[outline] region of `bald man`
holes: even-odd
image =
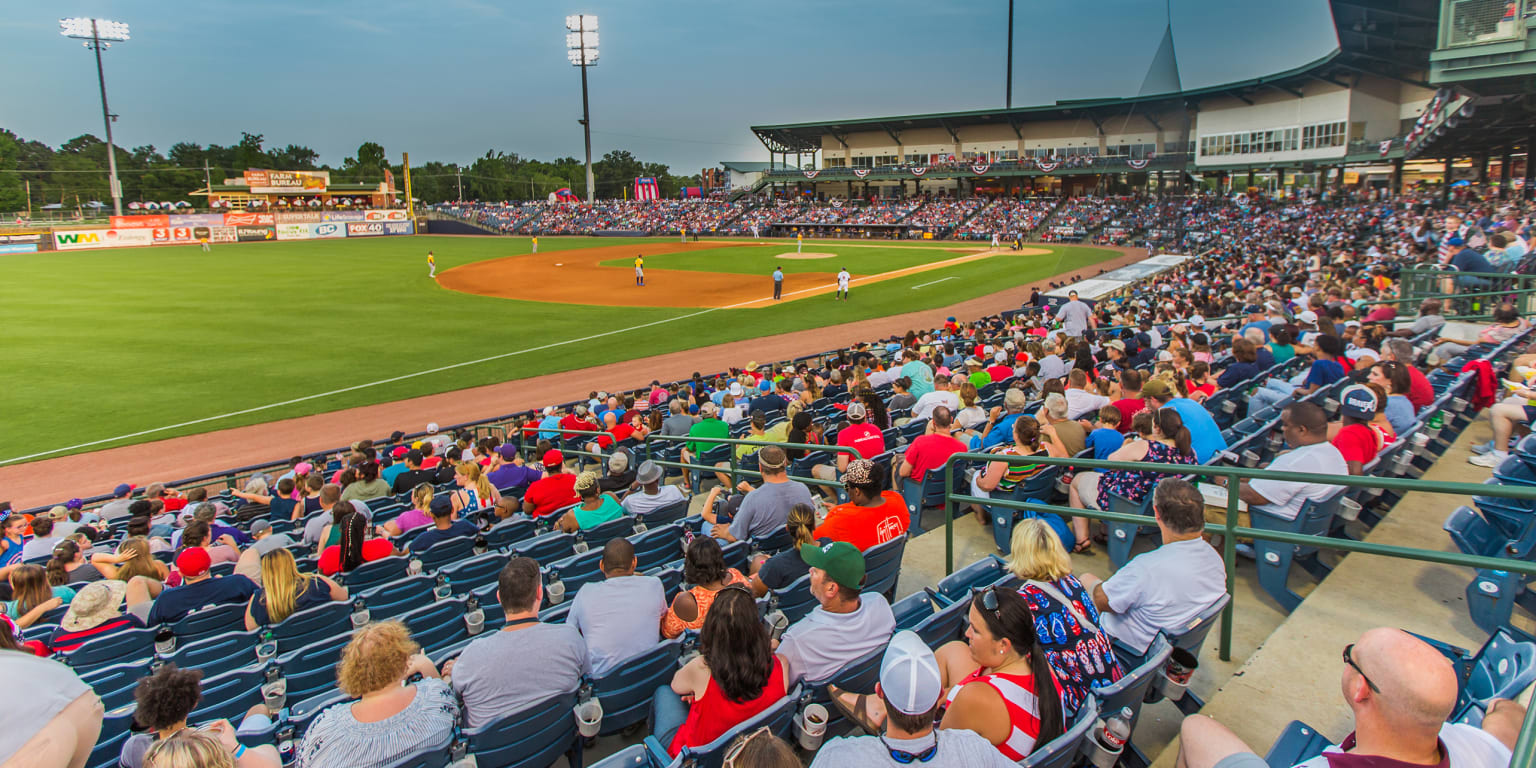
[[[1510,764],[1512,748],[1525,715],[1524,707],[1503,698],[1492,702],[1480,729],[1469,725],[1445,723],[1457,701],[1457,678],[1448,660],[1431,646],[1398,629],[1378,628],[1367,631],[1358,642],[1343,648],[1341,691],[1353,713],[1355,729],[1338,747],[1330,747],[1322,755],[1302,763],[1299,768],[1387,768],[1394,766],[1445,766],[1449,768],[1504,768]],[[1266,768],[1266,763],[1227,728],[1209,717],[1194,715],[1183,720],[1177,768]]]

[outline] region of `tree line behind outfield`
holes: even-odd
[[[205,186],[205,161],[216,184],[249,168],[284,170],[328,170],[334,182],[381,182],[385,168],[392,170],[402,194],[404,181],[397,151],[392,157],[377,142],[365,142],[338,167],[318,163],[319,154],[305,146],[290,144],[281,148],[266,148],[262,134],[242,133],[239,142],[226,146],[178,142],[163,153],[151,144],[133,148],[116,147],[116,160],[125,201],[200,201],[189,198],[187,193]],[[60,202],[68,209],[92,200],[110,200],[106,143],[93,134],[81,135],[55,148],[0,128],[0,212],[26,211],[28,181],[33,209]],[[582,161],[568,157],[546,162],[492,150],[465,167],[414,157],[412,165],[413,195],[427,203],[456,200],[461,170],[464,198],[478,200],[542,199],[564,187],[585,198],[585,171]],[[699,176],[673,176],[666,164],[642,162],[624,149],[609,152],[593,164],[597,198],[620,198],[636,176],[656,176],[663,197],[675,197],[682,186],[698,186]]]

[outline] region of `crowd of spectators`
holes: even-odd
[[[1055,209],[1060,201],[1056,198],[1040,198],[1020,199],[1000,198],[993,201],[961,227],[958,236],[963,239],[988,239],[996,237],[1003,241],[1026,239]]]

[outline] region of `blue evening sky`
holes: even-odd
[[[767,159],[749,125],[996,107],[1003,105],[1006,0],[778,0],[766,4],[719,0],[585,0],[582,4],[481,0],[0,0],[0,127],[53,145],[102,128],[93,59],[78,43],[59,36],[58,16],[95,16],[131,23],[133,39],[106,52],[108,87],[120,146],[154,145],[163,151],[176,141],[233,144],[242,130],[264,134],[268,145],[306,144],[335,166],[366,139],[382,143],[394,161],[407,150],[414,161],[468,162],[492,149],[545,159],[582,155],[579,73],[565,61],[563,19],[568,12],[600,15],[601,61],[590,71],[594,156],[619,147],[687,174],[723,160]],[[1164,0],[1017,0],[1014,105],[1136,93],[1161,37],[1166,17]],[[1280,71],[1317,58],[1336,46],[1327,0],[1172,0],[1172,12],[1184,86],[1197,87]]]

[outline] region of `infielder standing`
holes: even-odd
[[[636,285],[640,287],[644,287],[643,256],[637,253],[634,263]]]
[[[429,278],[435,278],[435,257],[433,252],[429,251],[426,258],[429,269]]]
[[[849,287],[851,276],[844,266],[837,275],[837,293],[836,300],[841,300],[846,301],[848,298]]]
[[[538,251],[538,239],[536,236],[531,239],[532,249],[532,253],[536,254]]]

